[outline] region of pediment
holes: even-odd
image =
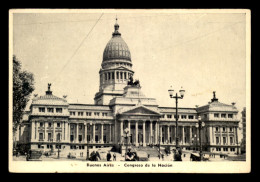
[[[153,115],[160,116],[160,113],[158,112],[148,108],[144,106],[138,106],[133,108],[132,108],[125,111],[120,114],[125,115]]]

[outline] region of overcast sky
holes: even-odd
[[[69,103],[79,103],[94,104],[94,95],[99,89],[99,70],[101,66],[103,52],[107,42],[111,39],[114,28],[116,14],[118,18],[119,31],[130,49],[133,66],[135,73],[134,78],[140,80],[143,93],[148,97],[155,98],[160,106],[175,106],[175,101],[169,98],[168,91],[171,85],[178,91],[182,85],[186,92],[184,99],[179,101],[180,107],[191,107],[206,105],[212,97],[212,92],[216,90],[216,95],[220,102],[230,104],[235,101],[240,112],[246,105],[246,74],[245,70],[246,58],[246,24],[245,13],[231,13],[225,14],[211,13],[146,13],[140,14],[133,11],[131,13],[104,13],[100,19],[101,13],[72,13],[68,14],[44,13],[33,14],[29,13],[18,13],[13,15],[13,36],[14,46],[13,52],[22,63],[22,68],[33,73],[35,77],[35,89],[34,94],[44,95],[47,88],[47,83],[52,83],[53,94],[60,97],[67,94]]]

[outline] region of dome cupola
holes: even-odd
[[[119,30],[119,26],[117,22],[116,23],[114,26],[114,32],[112,33],[112,37],[105,47],[103,54],[103,62],[107,61],[120,59],[121,60],[126,60],[131,62],[131,56],[130,51],[127,45],[123,39],[122,40],[121,33],[117,30]]]

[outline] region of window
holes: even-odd
[[[182,120],[183,119],[186,119],[188,117],[185,115],[181,115]]]
[[[228,118],[233,118],[233,114],[228,114]]]
[[[52,127],[52,123],[49,122],[48,125],[50,127]]]
[[[108,74],[108,78],[110,81],[110,71]]]
[[[105,72],[105,80],[107,80],[107,74]]]
[[[231,149],[229,150],[234,152],[235,150],[235,148],[229,148]]]
[[[216,131],[219,131],[219,129],[220,128],[216,127]]]
[[[172,115],[167,115],[167,118],[172,118]]]
[[[221,118],[226,118],[226,114],[221,114]]]
[[[79,129],[82,130],[83,126],[82,128],[82,125],[79,125]]]
[[[70,112],[70,115],[74,115],[75,117],[75,112]]]
[[[78,116],[83,116],[83,112],[78,112]]]
[[[124,73],[120,72],[120,79],[123,79],[123,74]]]
[[[224,133],[226,130],[226,128],[224,126],[223,129]]]
[[[82,139],[82,135],[79,135],[79,140],[81,143]]]
[[[74,129],[74,125],[71,125],[71,129]]]
[[[43,140],[43,133],[39,133],[39,139],[42,140]]]
[[[219,147],[216,148],[217,151],[221,151],[221,148]]]
[[[60,123],[58,121],[57,125],[58,129],[60,127]]]
[[[43,127],[43,122],[40,122],[40,127]]]
[[[126,79],[126,72],[124,72],[124,79]]]
[[[207,114],[204,114],[204,118],[207,118]]]
[[[219,114],[217,113],[215,113],[214,116],[215,118],[219,118]]]
[[[116,72],[116,78],[119,79],[119,72]]]
[[[226,137],[223,137],[223,143],[226,144]]]
[[[73,149],[73,146],[71,144],[70,149]]]
[[[216,137],[216,143],[219,144],[220,142],[219,141],[219,137]]]
[[[224,151],[228,151],[228,148],[224,147],[226,148],[223,148]]]
[[[62,113],[62,108],[56,108],[56,113]]]
[[[233,137],[230,137],[230,144],[233,144]]]
[[[91,112],[86,112],[86,116],[91,116]]]
[[[112,79],[114,79],[114,72],[112,72]]]
[[[51,138],[51,133],[48,133],[48,141],[51,141],[52,137]]]
[[[54,109],[52,108],[47,108],[47,111],[53,113],[54,111]]]
[[[82,149],[84,149],[84,146],[82,146]]]
[[[56,136],[56,140],[59,141],[61,140],[61,134],[59,132]]]
[[[94,112],[95,117],[96,116],[99,116],[99,112]]]
[[[189,119],[194,119],[194,116],[193,115],[189,115],[188,118]]]
[[[230,126],[230,132],[234,131],[233,130],[232,126],[231,128]]]
[[[174,115],[175,120],[176,119],[176,115]],[[178,114],[178,118],[179,120],[179,116]]]
[[[43,107],[39,107],[39,112],[45,112],[45,108]]]
[[[57,143],[56,148],[57,149],[61,149],[61,145],[58,145]]]
[[[95,129],[96,130],[98,130],[98,126],[96,124]]]

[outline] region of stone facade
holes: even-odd
[[[126,143],[136,146],[158,145],[165,146],[175,146],[176,132],[176,108],[172,107],[161,107],[157,104],[156,99],[147,97],[142,93],[140,84],[129,84],[129,81],[134,74],[132,67],[131,57],[129,49],[118,31],[120,25],[116,24],[114,33],[112,38],[107,45],[104,52],[100,72],[100,83],[99,92],[94,96],[95,104],[74,104],[68,103],[65,96],[61,98],[53,95],[49,87],[45,95],[33,98],[29,113],[27,113],[28,119],[23,121],[19,130],[19,143],[29,145],[31,149],[41,149],[45,151],[51,150],[56,151],[60,149],[62,155],[66,155],[70,152],[81,153],[85,156],[87,147],[91,147],[120,146]],[[199,148],[198,136],[199,130],[195,127],[200,115],[205,125],[202,129],[202,140],[203,150],[211,152],[222,153],[236,153],[239,148],[237,136],[237,132],[239,120],[237,116],[238,111],[234,104],[229,105],[219,102],[214,93],[214,96],[210,103],[204,106],[193,108],[178,108],[178,136],[180,146],[184,149],[190,150]],[[129,129],[127,135],[125,132],[127,127]]]

